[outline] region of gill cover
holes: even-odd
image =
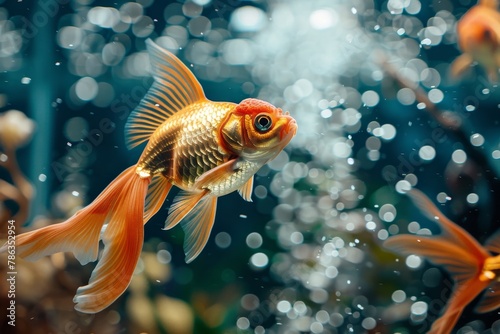
[[[242,101],[228,117],[222,127],[221,133],[224,141],[230,150],[239,155],[244,155],[248,157],[260,158],[266,156],[282,145],[282,140],[286,132],[288,124],[292,119],[290,116],[283,114],[282,110],[264,101],[250,98]]]

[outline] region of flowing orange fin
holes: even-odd
[[[213,183],[219,183],[226,179],[229,175],[233,173],[236,167],[237,159],[232,159],[206,172],[199,177],[196,181],[195,187],[202,189],[205,185]]]
[[[150,218],[155,215],[162,206],[172,186],[172,185],[164,176],[160,175],[155,175],[149,187],[145,202],[144,223],[145,225],[149,220]]]
[[[486,241],[485,246],[486,249],[493,253],[500,254],[500,231],[499,231],[495,233]]]
[[[88,285],[79,288],[74,300],[78,304],[74,307],[79,311],[87,313],[95,313],[101,311],[119,297],[127,287],[129,283],[139,257],[143,241],[143,219],[144,201],[150,180],[140,178],[135,172],[136,166],[132,166],[123,172],[90,204],[63,223],[53,225],[34,231],[19,235],[16,239],[17,255],[31,260],[60,251],[72,251],[77,259],[83,264],[96,259],[98,251],[98,243],[103,224],[107,222],[108,226],[102,236],[105,247],[103,254],[92,274]]]
[[[499,270],[500,272],[500,255],[496,255],[486,259],[483,268],[483,277],[486,277],[489,282],[494,280],[484,294],[480,303],[476,307],[476,312],[483,313],[495,310],[500,307],[500,281],[498,275]],[[494,245],[493,251],[498,252],[498,242],[499,236],[497,232],[488,242]]]
[[[89,213],[89,209],[82,212],[80,211],[65,222],[47,226],[40,229],[24,233],[16,237],[16,255],[30,261],[34,261],[44,256],[60,252],[72,252],[79,262],[83,265],[88,263],[97,259],[100,231],[106,217],[106,213],[101,214],[97,213]],[[6,244],[0,249],[0,253],[8,249]]]
[[[460,77],[465,72],[470,69],[470,65],[471,66],[473,62],[473,58],[468,54],[464,53],[459,56],[451,63],[450,70],[450,74],[452,79],[456,79]]]
[[[252,176],[238,191],[238,192],[245,201],[252,202],[251,196],[252,194],[253,189],[253,185],[254,177]]]
[[[100,234],[103,225],[107,219],[109,214],[109,210],[112,206],[116,197],[121,191],[123,187],[134,174],[135,166],[132,166],[123,172],[90,204],[62,223],[52,225],[36,230],[21,234],[16,237],[16,254],[21,257],[33,261],[43,256],[59,252],[72,252],[82,265],[97,259]],[[6,250],[6,244],[0,250],[1,253]]]
[[[400,235],[389,238],[384,244],[384,246],[397,252],[408,254],[415,254],[423,256],[435,264],[443,266],[452,276],[456,284],[443,314],[433,325],[428,333],[437,334],[449,333],[456,323],[464,308],[488,286],[491,280],[483,274],[483,266],[486,260],[490,255],[475,239],[459,226],[455,224],[442,214],[436,206],[420,191],[413,189],[408,194],[416,205],[428,218],[437,222],[442,230],[442,235],[436,236]]]
[[[181,191],[174,199],[173,203],[170,208],[164,229],[168,230],[174,227],[190,213],[195,207],[202,198],[208,194],[207,190],[199,192],[191,192]]]
[[[173,54],[157,45],[152,40],[148,39],[146,43],[151,62],[151,70],[155,81],[144,98],[130,116],[125,127],[126,141],[129,149],[134,147],[149,139],[152,133],[168,118],[185,107],[198,101],[206,99],[202,88],[199,82],[189,69]]]
[[[475,311],[478,313],[484,313],[496,310],[496,309],[500,308],[500,282],[497,281],[487,288],[479,304],[476,306]]]
[[[458,243],[462,248],[471,253],[476,258],[481,261],[490,256],[486,250],[468,233],[462,228],[451,221],[439,210],[427,196],[417,189],[412,189],[407,193],[415,204],[425,216],[439,224],[446,239],[453,243],[454,242]]]
[[[213,196],[205,196],[199,203],[185,218],[182,222],[181,225],[185,233],[185,238],[184,249],[186,256],[186,263],[192,262],[204,248],[209,238],[215,218],[217,202],[217,197]]]
[[[101,311],[117,299],[125,290],[130,282],[142,249],[144,229],[143,224],[144,199],[147,193],[150,179],[142,179],[135,172],[121,190],[112,209],[107,227],[102,237],[104,245],[103,254],[92,274],[88,284],[79,288],[74,299],[76,310],[85,313],[95,313]]]
[[[464,308],[484,290],[488,285],[489,281],[482,281],[476,278],[464,282],[455,288],[449,299],[446,307],[441,317],[434,322],[428,334],[439,334],[450,333],[462,313]]]
[[[436,265],[443,266],[451,275],[458,284],[460,284],[475,277],[480,269],[479,264],[475,258],[466,250],[442,237],[429,237],[414,235],[398,235],[388,239],[383,243],[385,247],[397,253],[408,255],[413,254],[423,256]]]
[[[399,235],[390,238],[384,242],[384,246],[396,252],[406,254],[414,254],[424,256],[431,262],[437,265],[443,266],[450,274],[455,282],[454,290],[441,317],[434,323],[428,334],[440,334],[449,333],[456,323],[464,308],[488,286],[489,281],[484,281],[479,279],[483,261],[479,261],[470,253],[459,245],[449,240],[445,237],[427,237],[412,235]]]

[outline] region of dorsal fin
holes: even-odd
[[[159,46],[149,38],[146,43],[151,62],[151,71],[155,81],[136,109],[132,112],[128,119],[125,129],[125,134],[127,147],[130,149],[149,139],[151,135],[166,119],[187,106],[198,101],[205,99],[203,89],[198,81],[191,71],[173,54]]]

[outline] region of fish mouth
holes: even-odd
[[[291,140],[295,135],[297,131],[298,127],[296,120],[292,117],[290,116],[288,112],[283,116],[283,117],[287,119],[288,121],[286,125],[281,129],[280,136],[281,141],[285,138],[287,139],[287,142]]]

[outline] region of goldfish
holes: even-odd
[[[498,70],[500,66],[500,14],[497,9],[498,5],[497,0],[480,0],[477,4],[468,10],[457,23],[457,33],[458,45],[463,53],[454,60],[450,68],[452,77],[458,77],[470,67],[470,65],[476,62],[487,71],[489,81],[498,82]]]
[[[453,291],[444,309],[443,313],[433,324],[428,334],[441,334],[450,333],[467,305],[486,289],[481,300],[474,310],[478,313],[484,313],[492,311],[500,307],[500,255],[493,255],[500,253],[500,233],[495,234],[487,240],[484,247],[462,228],[451,221],[436,207],[426,195],[416,189],[412,189],[407,193],[415,204],[426,217],[436,222],[441,229],[441,234],[434,236],[412,235],[398,235],[391,237],[384,242],[385,247],[398,253],[405,254],[413,254],[427,258],[430,262],[442,267],[449,272],[454,281]]]
[[[131,149],[146,142],[145,147],[136,165],[129,167],[111,182],[94,201],[63,222],[21,234],[16,237],[16,254],[24,259],[33,260],[58,252],[71,252],[82,265],[97,259],[100,239],[104,245],[102,255],[92,273],[87,285],[79,287],[74,298],[75,309],[84,313],[97,313],[112,304],[128,287],[143,247],[144,226],[161,208],[173,185],[180,189],[168,211],[165,229],[170,229],[180,223],[185,233],[184,250],[188,264],[198,256],[208,241],[215,218],[218,197],[237,191],[247,201],[251,201],[254,175],[263,165],[277,156],[295,135],[298,127],[294,118],[287,112],[259,99],[249,98],[238,103],[210,101],[206,98],[202,87],[192,72],[173,54],[148,39],[146,43],[154,82],[135,110],[131,113],[125,126],[127,147]],[[6,243],[0,250],[4,253],[8,248]]]

